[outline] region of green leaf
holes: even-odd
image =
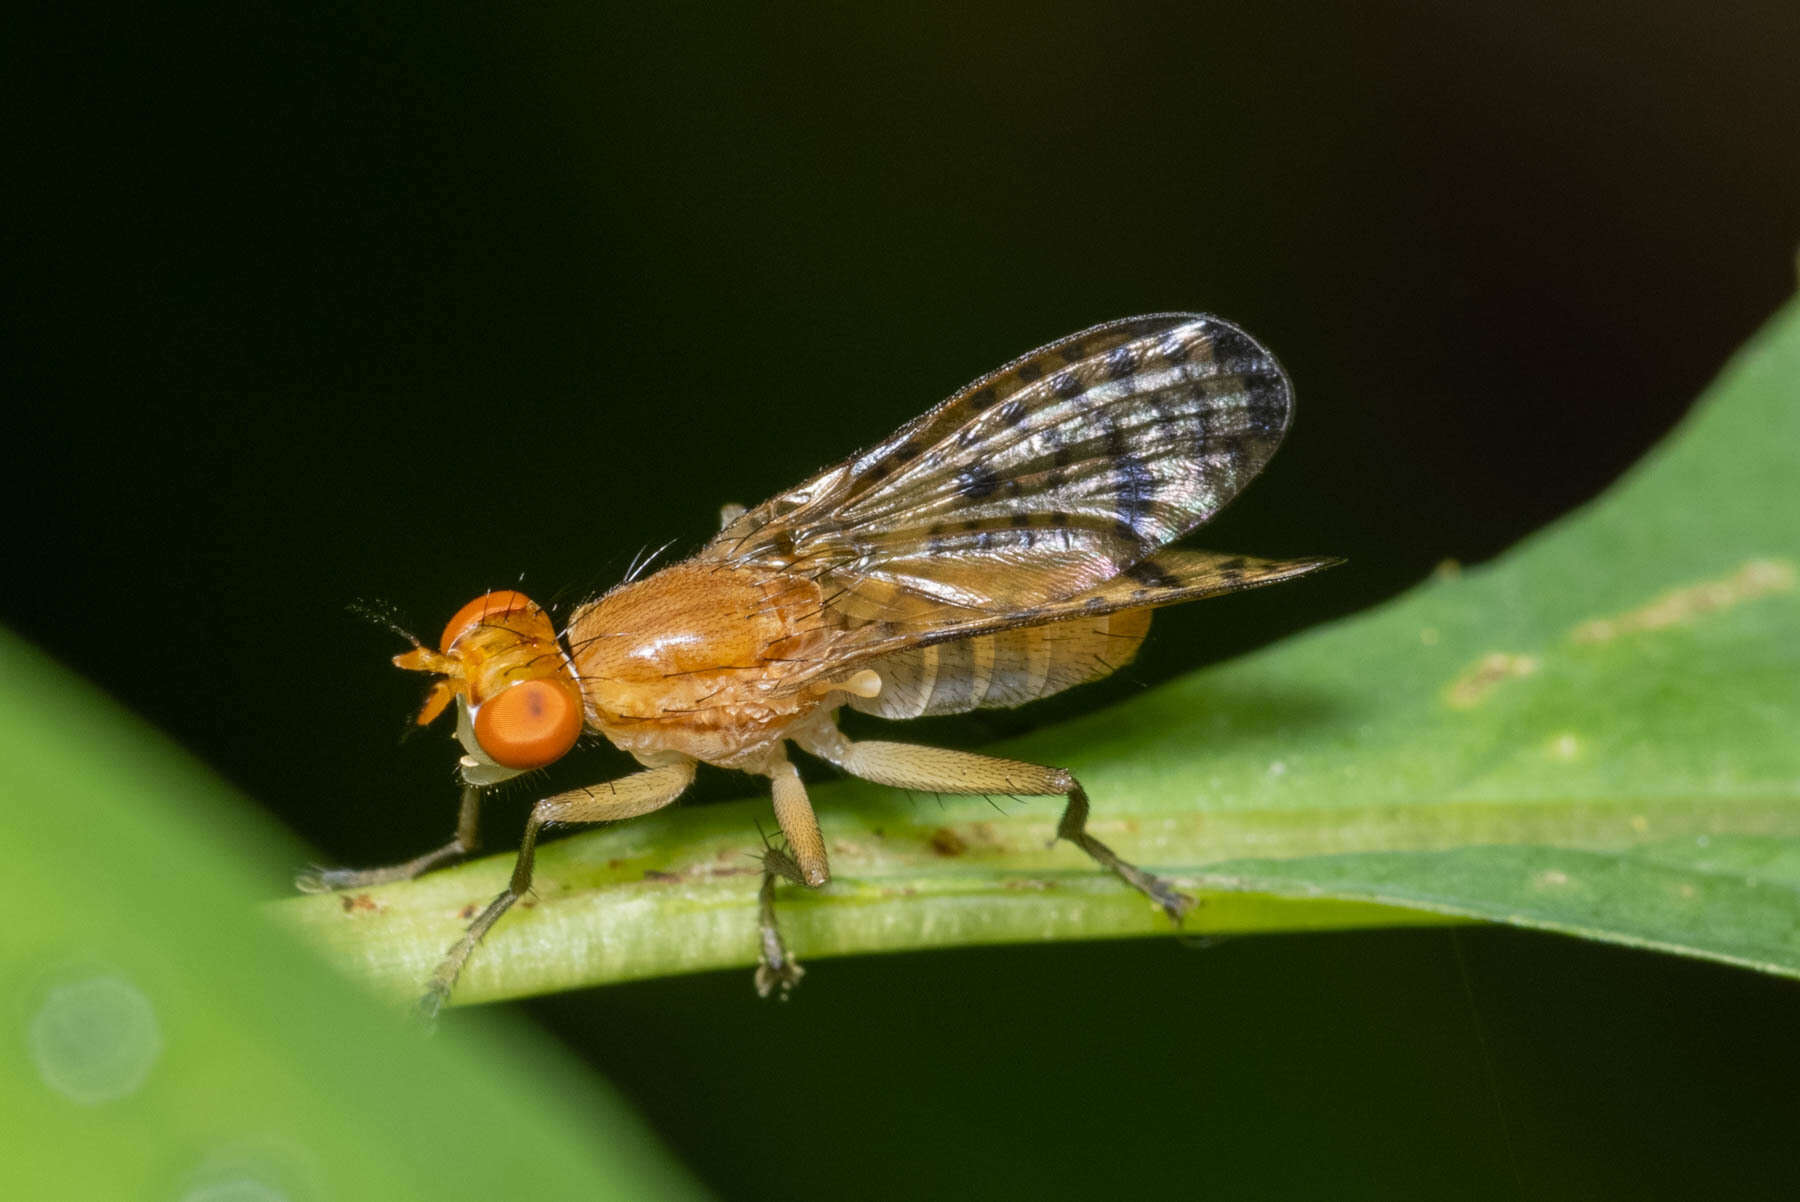
[[[1731,367],[1675,434],[1604,497],[1477,571],[1450,571],[1390,604],[1000,749],[1075,769],[1095,801],[1093,831],[1125,855],[1202,893],[1189,932],[1283,930],[1479,919],[1523,925],[1800,975],[1800,532],[1794,476],[1800,437],[1800,307],[1789,306]],[[975,943],[1168,934],[1166,919],[1067,845],[1046,848],[1061,802],[928,801],[849,781],[815,789],[836,876],[825,891],[781,890],[784,929],[802,961],[838,954]],[[456,999],[469,1002],[754,961],[753,821],[770,817],[761,801],[665,813],[554,843],[540,854],[534,903],[505,917],[470,963]],[[394,997],[414,994],[469,912],[503,888],[510,855],[354,897],[295,899],[277,907],[282,917]]]
[[[0,841],[9,854],[0,885],[0,1013],[9,1029],[0,1045],[0,1197],[26,1199],[180,1198],[437,1199],[699,1197],[639,1121],[598,1082],[510,1023],[497,1022],[438,1041],[356,989],[257,913],[269,880],[255,866],[295,862],[299,851],[208,774],[15,638],[0,631]]]

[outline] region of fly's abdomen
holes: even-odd
[[[1152,611],[1140,609],[1011,630],[912,649],[885,657],[870,665],[882,677],[882,691],[875,698],[850,698],[852,708],[887,718],[905,718],[970,711],[977,708],[1018,706],[1110,674],[1132,660],[1148,629]]]

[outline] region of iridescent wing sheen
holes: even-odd
[[[846,623],[929,616],[943,607],[1011,612],[1054,602],[1092,589],[1211,517],[1253,478],[1275,451],[1290,419],[1292,388],[1274,356],[1237,326],[1212,316],[1164,313],[1109,322],[1053,342],[981,378],[867,450],[740,516],[700,553],[700,559],[806,575],[818,581]]]

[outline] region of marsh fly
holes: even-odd
[[[407,863],[377,870],[314,870],[302,886],[329,890],[407,878],[473,850],[482,791],[560,758],[589,730],[634,756],[642,769],[617,780],[544,798],[533,806],[509,886],[476,916],[430,980],[423,1007],[435,1012],[481,938],[531,886],[535,842],[544,826],[619,821],[669,806],[690,785],[701,762],[768,777],[784,845],[764,849],[757,989],[790,988],[801,973],[777,929],[773,901],[777,879],[817,888],[829,881],[827,851],[789,744],[875,783],[927,792],[1065,796],[1057,833],[1178,920],[1193,900],[1087,833],[1088,796],[1068,770],[960,751],[844,737],[834,719],[841,706],[892,719],[1022,704],[1109,674],[1134,656],[1154,608],[1290,579],[1336,561],[1322,558],[1275,560],[1164,547],[1208,519],[1243,489],[1272,456],[1291,418],[1292,387],[1272,354],[1234,324],[1202,314],[1163,314],[1113,321],[1058,340],[984,376],[872,447],[750,510],[727,507],[720,532],[695,555],[578,605],[560,635],[545,610],[518,592],[487,593],[455,614],[435,649],[417,644],[394,663],[436,676],[417,721],[423,726],[454,706],[464,789],[455,839]]]

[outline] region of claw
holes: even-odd
[[[317,865],[310,865],[295,874],[292,886],[299,892],[309,894],[334,892],[339,886],[333,882],[333,878],[341,875],[344,870],[327,868]]]
[[[1173,923],[1180,927],[1186,914],[1198,904],[1198,900],[1191,896],[1175,890],[1158,879],[1150,895],[1161,907]]]
[[[433,983],[413,1006],[413,1016],[424,1028],[428,1034],[435,1032],[438,1017],[448,998],[449,990]]]
[[[805,974],[805,969],[790,957],[777,964],[772,963],[766,959],[757,966],[754,979],[758,997],[768,998],[778,987],[780,1001],[786,1001],[793,988],[798,984]]]

